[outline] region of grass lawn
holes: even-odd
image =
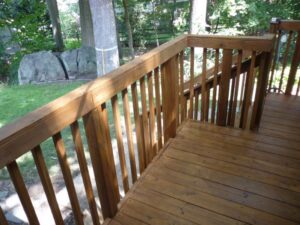
[[[44,105],[57,98],[78,87],[83,83],[81,82],[73,82],[71,83],[52,84],[38,85],[24,85],[20,86],[14,85],[15,86],[0,85],[0,128],[7,124],[20,117]]]
[[[9,86],[4,85],[0,86],[0,128],[20,117],[40,107],[65,94],[83,84],[83,82],[72,82],[74,83],[39,85]],[[30,149],[29,152],[21,156],[17,160],[19,166],[26,184],[32,184],[39,182],[38,175]],[[55,148],[51,137],[40,144],[51,177],[58,175],[61,175],[60,169]],[[68,159],[73,175],[75,175],[79,172],[79,168],[72,138],[70,127],[68,126],[61,131]],[[110,123],[111,138],[115,139],[115,129],[113,123],[112,107],[110,101],[107,102],[109,125]],[[78,120],[87,160],[90,161],[90,156],[88,152],[86,137],[82,119]],[[9,175],[6,169],[0,169],[0,183],[2,179],[9,179]],[[121,116],[123,115],[123,111],[121,103],[122,101],[121,95],[119,93],[119,104]],[[131,103],[131,94],[129,94],[129,100]]]
[[[83,84],[83,82],[72,82],[70,83],[36,85],[10,86],[4,85],[0,85],[0,128],[20,117],[38,108],[63,95]],[[37,173],[33,159],[30,153],[25,154],[17,160],[25,181],[34,182],[37,177]],[[49,169],[50,174],[54,175],[59,170],[56,153],[51,138],[41,144],[46,162]],[[74,152],[71,147],[72,139],[69,128],[62,131],[66,146],[73,162]],[[3,168],[0,172],[0,178],[5,179],[9,178],[7,171]]]

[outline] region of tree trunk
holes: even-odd
[[[130,52],[130,55],[132,59],[134,58],[134,54],[133,41],[132,30],[129,17],[128,6],[128,0],[122,0],[124,9],[124,14],[125,20],[128,36],[128,44]]]
[[[57,1],[55,0],[46,0],[47,4],[48,11],[49,13],[52,26],[53,35],[56,45],[57,50],[59,51],[63,51],[64,47],[64,46],[61,29],[59,14],[57,3]]]
[[[159,41],[158,32],[158,28],[159,22],[155,19],[153,21],[154,29],[156,40],[156,45],[158,46],[160,45]],[[156,14],[155,16],[156,12],[156,3],[155,1],[151,1],[152,7],[152,14],[154,15],[154,19],[155,18],[157,18]]]
[[[207,0],[190,0],[190,33],[193,34],[197,34],[204,33],[205,31],[206,24],[207,8]]]
[[[112,0],[89,0],[92,18],[94,35],[95,48],[96,52],[97,66],[97,70],[98,76],[103,75],[119,67],[119,59],[117,38],[116,27],[113,7]]]
[[[79,0],[80,19],[81,33],[81,38],[82,46],[94,47],[95,46],[94,39],[94,35],[92,19],[89,1],[87,0]]]
[[[172,33],[174,37],[175,33],[176,28],[174,24],[175,18],[176,6],[176,2],[178,1],[174,0],[173,1],[173,5],[171,15],[171,19],[170,26],[172,29]]]
[[[116,14],[117,13],[114,13],[116,28],[117,39],[119,54],[119,59],[123,59],[123,53],[122,44],[121,44],[119,32],[117,24],[118,24],[118,20]],[[116,8],[115,3],[115,1],[114,0],[112,1],[113,5],[113,9],[115,9]]]

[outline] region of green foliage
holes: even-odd
[[[276,17],[284,19],[300,19],[300,4],[299,0],[264,0],[260,1],[254,0],[219,0],[211,3],[208,10],[209,14],[209,21],[212,27],[212,33],[220,32],[228,34],[253,34],[267,30],[269,27],[269,23],[272,17]]]
[[[65,45],[65,49],[68,50],[79,48],[81,47],[81,41],[77,39],[71,38],[67,39],[66,39],[64,43]]]
[[[80,28],[79,17],[80,19],[78,2],[64,0],[61,7],[59,8],[60,12],[59,11],[60,16],[62,33],[63,33],[63,37],[65,41],[73,42],[74,41],[71,41],[76,39],[79,44],[80,42]]]
[[[46,9],[46,5],[44,0],[2,0],[0,3],[0,27],[8,28],[11,34],[11,40],[3,45],[5,46],[0,51],[0,57],[5,55],[5,64],[10,68],[0,69],[0,73],[2,77],[7,76],[10,83],[17,83],[17,70],[21,59],[23,55],[41,50],[50,50],[54,48],[54,42],[52,36],[50,24]],[[6,46],[17,45],[18,47],[18,51],[9,53],[6,52]],[[4,60],[1,60],[2,65]]]
[[[34,85],[20,85],[22,86],[14,85],[10,85],[0,84],[0,127],[1,127],[19,117],[24,115],[29,112],[53,100],[74,89],[82,84],[82,82],[72,82],[65,84],[56,84]]]
[[[188,30],[189,10],[189,1],[184,2],[156,0],[148,1],[150,0],[128,0],[128,8],[133,35],[134,47],[151,47],[165,42],[178,35],[187,31]],[[115,0],[115,7],[118,29],[123,46],[127,46],[127,32],[124,19],[124,12],[122,0]]]
[[[49,18],[47,14],[45,2],[40,0],[4,0],[1,4],[0,9],[2,9],[0,13],[0,26],[5,27],[9,27],[12,31],[12,42],[17,43],[21,46],[21,50],[25,53],[36,51],[43,49],[50,50],[54,47],[54,43],[53,43],[50,25]]]
[[[0,128],[16,119],[57,98],[82,85],[82,82],[71,82],[73,83],[61,84],[31,85],[24,85],[20,86],[14,85],[8,85],[0,84]],[[34,165],[34,161],[31,154],[25,154],[18,159],[18,163],[25,179],[25,181],[34,182],[38,176]],[[50,169],[50,174],[53,175],[58,172],[56,153],[51,138],[41,144],[47,165]],[[69,156],[74,157],[74,152],[72,142],[72,138],[70,130],[64,129],[62,133]],[[7,171],[2,169],[0,172],[0,178],[5,179],[9,178]]]

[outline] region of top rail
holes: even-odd
[[[241,128],[246,128],[247,122],[251,117],[251,129],[256,128],[259,123],[268,78],[269,60],[274,40],[274,35],[267,35],[259,37],[241,37],[206,35],[183,35],[165,44],[105,75],[78,88],[0,129],[0,169],[6,166],[19,196],[30,224],[39,224],[16,160],[25,153],[31,152],[35,162],[53,214],[57,220],[62,220],[43,155],[41,144],[48,139],[52,138],[69,196],[76,223],[79,225],[84,224],[67,156],[67,149],[75,147],[80,169],[92,214],[93,220],[99,222],[95,200],[91,190],[91,182],[84,153],[84,148],[81,136],[85,138],[87,144],[103,216],[105,218],[114,216],[117,212],[120,199],[120,192],[119,183],[123,186],[125,193],[129,190],[130,184],[128,177],[129,171],[126,161],[125,152],[129,152],[130,170],[133,184],[137,178],[137,164],[138,162],[140,175],[163,146],[169,139],[175,137],[177,128],[187,117],[191,119],[198,119],[200,114],[201,121],[216,123],[223,126],[234,126],[237,110],[240,78],[243,79],[241,85],[245,90],[240,93],[242,101]],[[197,46],[203,48],[202,69],[201,80],[194,77],[194,68],[199,62],[194,50]],[[188,59],[190,68],[189,77],[189,98],[185,94],[185,63]],[[122,182],[117,176],[113,150],[118,152],[121,171]],[[63,129],[70,127],[73,144],[68,143],[64,144]],[[208,59],[216,61],[213,69],[207,70]],[[250,109],[252,96],[255,91],[255,97],[252,113],[250,118]],[[210,111],[210,95],[213,90],[213,107]],[[78,119],[83,119],[84,130],[80,128]],[[126,151],[123,136],[127,136],[128,148]],[[112,147],[113,137],[117,142],[116,150]],[[125,120],[125,128],[121,124],[122,115]],[[130,105],[128,92],[133,99]],[[134,136],[138,145],[134,146],[133,141]],[[255,80],[257,81],[256,92],[254,88]],[[106,106],[110,102],[112,109]],[[184,51],[189,47],[191,51]],[[126,127],[126,134],[122,132]],[[137,163],[135,156],[137,150]],[[112,122],[109,117],[111,112]],[[218,98],[216,92],[218,88]]]
[[[273,34],[267,34],[263,36],[233,36],[211,35],[190,35],[188,36],[188,40],[187,42],[189,47],[196,47],[213,48],[218,49],[216,48],[229,49],[241,49],[251,51],[270,51],[273,47],[273,42],[274,38],[275,38]]]
[[[17,158],[70,124],[90,111],[97,106],[113,97],[117,93],[121,91],[129,85],[138,80],[147,73],[163,63],[184,49],[187,45],[187,35],[182,35],[175,39],[162,45],[159,47],[107,74],[107,75],[90,82],[30,113],[12,123],[5,126],[0,129],[0,168]]]
[[[282,20],[275,18],[271,20],[270,32],[276,34],[276,43],[274,51],[271,71],[269,83],[269,91],[273,90],[278,93],[282,92],[288,95],[294,94],[297,95],[299,94],[300,86],[300,79],[296,85],[296,78],[297,72],[300,62],[300,20]],[[289,55],[293,55],[290,61]],[[282,59],[278,56],[282,55]],[[279,82],[276,81],[279,80]]]
[[[0,129],[0,168],[17,158],[67,126],[90,111],[97,106],[108,100],[128,86],[138,80],[149,72],[188,47],[199,47],[239,49],[243,49],[255,51],[268,51],[272,48],[273,35],[267,35],[259,37],[238,37],[226,36],[204,35],[183,35],[154,49],[148,53],[130,62],[111,72],[106,75],[86,84],[38,109],[30,113],[10,124]]]
[[[281,30],[294,31],[299,31],[300,29],[300,20],[280,20],[279,26],[277,27]]]

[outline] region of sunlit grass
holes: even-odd
[[[0,128],[8,124],[34,110],[69,92],[83,84],[80,82],[72,82],[70,83],[35,85],[12,86],[4,85],[0,85]],[[37,177],[37,170],[36,172],[34,161],[31,154],[27,153],[20,157],[17,161],[20,168],[25,179],[26,180],[34,181]],[[48,169],[51,168],[50,173],[53,176],[58,169],[57,166],[58,165],[56,152],[51,138],[41,144]],[[72,145],[72,137],[69,129],[64,129],[62,133],[68,153],[71,158],[74,157],[74,149]],[[0,178],[4,179],[8,178],[8,174],[6,170],[2,170],[0,173]]]
[[[74,82],[70,83],[55,84],[39,85],[27,85],[19,86],[15,85],[11,86],[5,85],[0,85],[0,127],[5,125],[24,115],[57,98],[74,89],[82,84],[82,82]]]

